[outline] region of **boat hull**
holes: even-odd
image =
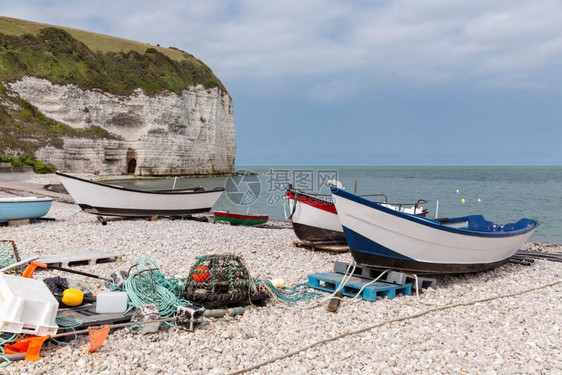
[[[316,227],[304,224],[293,222],[292,225],[294,231],[296,235],[301,241],[310,242],[324,242],[345,243],[346,239],[343,231],[336,231],[325,229],[327,228]]]
[[[5,223],[14,220],[28,219],[33,220],[41,217],[47,214],[52,204],[52,198],[22,197],[16,197],[12,198],[0,198],[0,223]]]
[[[221,211],[214,211],[215,222],[224,222],[233,225],[252,226],[262,224],[268,221],[269,216],[265,215],[259,215],[239,214]]]
[[[56,172],[65,188],[84,212],[94,214],[106,216],[145,217],[156,215],[165,216],[183,216],[198,213],[209,212],[225,189],[219,188],[210,191],[194,189],[179,190],[167,190],[145,191],[130,189],[112,185],[103,184]]]
[[[332,190],[344,232],[353,257],[359,264],[375,267],[389,268],[419,273],[463,273],[483,271],[494,268],[506,262],[532,234],[539,224],[535,221],[523,219],[521,227],[511,231],[495,230],[471,230],[446,226],[436,221],[395,211],[338,189]]]
[[[290,220],[296,235],[301,241],[314,242],[320,241],[325,242],[345,243],[345,237],[335,206],[332,202],[298,192],[290,191],[286,192],[291,212]]]

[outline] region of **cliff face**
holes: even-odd
[[[230,96],[218,87],[208,88],[198,85],[183,90],[180,95],[166,91],[157,95],[146,95],[139,89],[128,96],[119,96],[96,90],[83,90],[74,85],[56,85],[47,80],[30,77],[26,77],[6,85],[23,99],[30,103],[46,116],[75,128],[86,128],[96,125],[121,138],[121,140],[66,138],[62,149],[51,146],[42,147],[34,155],[61,170],[69,172],[87,172],[99,174],[119,174],[132,173],[140,175],[221,174],[233,172],[236,144],[232,102]]]

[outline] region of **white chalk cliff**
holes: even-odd
[[[10,88],[22,98],[36,107],[46,116],[75,128],[85,128],[96,125],[118,136],[119,140],[101,139],[65,138],[63,150],[50,146],[38,150],[35,156],[66,172],[85,172],[106,175],[133,173],[139,175],[176,175],[229,173],[233,171],[236,145],[232,100],[229,95],[218,88],[207,89],[200,85],[191,87],[178,95],[168,92],[153,96],[145,95],[142,90],[136,90],[131,96],[119,96],[95,90],[83,90],[73,85],[56,85],[44,79],[26,77],[10,84]]]

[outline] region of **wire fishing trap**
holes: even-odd
[[[11,265],[20,261],[21,260],[14,241],[10,240],[0,240],[0,269]],[[12,270],[11,272],[16,272],[16,270]]]
[[[324,296],[320,293],[307,290],[307,284],[299,284],[292,288],[278,288],[269,280],[253,279],[242,257],[232,254],[226,254],[216,255],[207,255],[197,258],[190,271],[183,298],[205,305],[232,302],[251,303],[256,300],[262,300],[266,298],[271,298],[275,301],[291,307],[296,307],[304,304],[308,306]]]
[[[196,259],[190,270],[186,283],[185,291],[182,296],[188,300],[204,304],[211,303],[251,302],[252,299],[263,294],[256,286],[243,259],[239,256],[232,254],[216,254],[202,256]]]

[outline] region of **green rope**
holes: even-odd
[[[10,365],[12,361],[4,355],[5,353],[4,348],[5,344],[12,341],[18,337],[20,335],[13,333],[14,334],[9,334],[0,332],[0,360],[3,362],[0,362],[0,368],[2,368],[6,367]]]
[[[318,292],[307,290],[308,284],[306,283],[302,283],[297,285],[292,288],[276,288],[270,280],[264,280],[256,279],[255,282],[258,287],[265,286],[265,289],[270,292],[274,298],[292,307],[302,304],[309,304],[322,298],[324,295]]]
[[[83,323],[82,321],[70,317],[60,316],[55,317],[55,321],[59,328],[68,329],[72,330],[74,332],[76,328],[82,325]],[[70,345],[74,344],[77,340],[77,335],[74,335],[74,338],[70,341],[67,342],[58,340],[55,338],[51,337],[51,340],[58,344],[63,345]]]
[[[181,297],[184,287],[180,280],[173,278],[167,278],[165,275],[158,271],[158,267],[155,262],[149,259],[139,261],[134,267],[136,269],[129,273],[129,276],[122,287],[126,291],[129,298],[131,307],[137,308],[143,305],[149,304],[153,304],[157,306],[161,316],[166,317],[174,316],[179,306],[191,305],[191,303]]]
[[[11,364],[11,360],[9,359],[5,356],[1,354],[0,355],[0,359],[2,362],[0,364],[0,368],[3,368],[9,366]]]

